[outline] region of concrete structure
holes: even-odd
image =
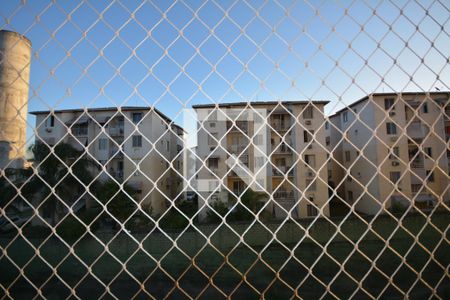
[[[68,143],[81,150],[86,150],[99,164],[104,169],[100,179],[106,180],[113,178],[120,182],[126,182],[139,191],[139,199],[143,208],[157,215],[162,213],[168,206],[169,202],[178,197],[183,187],[180,174],[183,175],[183,159],[184,131],[158,110],[147,107],[122,107],[119,113],[117,108],[98,108],[85,110],[77,109],[60,110],[51,112],[47,111],[32,112],[31,114],[36,115],[36,128],[37,132],[36,141],[42,141],[50,145],[55,145],[60,142]],[[69,129],[71,134],[66,135]]]
[[[328,201],[326,152],[323,108],[329,102],[321,101],[300,101],[278,102],[264,102],[234,103],[214,105],[193,105],[203,126],[198,132],[197,154],[200,158],[197,177],[198,183],[207,182],[200,189],[202,198],[210,202],[221,201],[233,206],[233,196],[239,196],[250,183],[253,190],[257,189],[256,181],[262,185],[262,190],[266,192],[269,203],[265,208],[276,218],[286,218],[285,210],[292,211],[291,216],[295,218],[313,216],[320,214],[329,215],[328,205],[324,204]],[[229,166],[226,161],[234,154],[251,174],[243,173],[244,168]],[[199,198],[199,208],[203,207],[205,202]]]
[[[450,121],[449,92],[431,92],[429,93],[378,93],[372,94],[359,100],[329,117],[327,128],[327,146],[332,155],[329,165],[329,182],[336,190],[338,196],[354,206],[357,211],[369,214],[376,214],[382,209],[389,209],[395,203],[405,206],[413,201],[417,210],[430,208],[443,201],[449,201],[449,172],[450,154],[448,143],[450,135]]]
[[[0,169],[9,168],[22,168],[24,163],[26,143],[26,124],[28,101],[30,69],[31,59],[31,42],[24,36],[12,31],[1,30],[0,33]]]

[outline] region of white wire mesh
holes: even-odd
[[[448,263],[450,134],[449,91],[449,8],[443,1],[116,1],[78,1],[9,1],[1,4],[0,79],[1,98],[0,127],[1,183],[0,298],[220,298],[449,298]]]

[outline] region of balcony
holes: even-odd
[[[286,122],[275,122],[271,121],[270,124],[270,125],[272,128],[274,130],[278,132],[286,131],[290,129],[292,125],[290,123]]]
[[[272,150],[274,154],[292,154],[292,146],[289,146],[283,143],[280,145],[281,144],[276,145],[272,145]]]
[[[227,151],[231,153],[232,154],[239,154],[243,152],[246,148],[247,145],[231,145],[227,147]]]
[[[278,190],[273,195],[274,199],[278,199],[276,200],[283,199],[294,199],[294,191]]]
[[[230,133],[242,133],[240,132],[248,133],[248,122],[246,121],[236,121],[234,122],[230,121],[226,121],[227,131],[229,130]]]
[[[124,127],[120,126],[116,126],[112,127],[109,127],[108,133],[109,131],[110,136],[123,136],[124,134]]]
[[[410,166],[411,164],[411,168],[415,169],[420,168],[424,168],[424,160],[420,158],[419,159],[415,159],[411,161]]]
[[[117,180],[123,180],[124,176],[123,170],[118,170],[120,171],[111,171],[109,172],[111,176]]]
[[[294,170],[290,168],[292,168],[293,167],[283,166],[276,166],[276,168],[272,168],[272,175],[275,176],[285,176],[286,173],[289,177],[295,176],[294,175]]]
[[[122,151],[117,148],[111,148],[109,152],[109,158],[122,159],[124,158],[124,155]]]
[[[408,125],[407,130],[407,136],[413,139],[422,139],[426,136],[428,132],[428,128],[423,125],[422,124],[420,121],[417,121],[415,120]]]

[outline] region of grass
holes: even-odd
[[[325,220],[314,222],[306,219],[299,224],[288,222],[281,227],[278,223],[267,224],[269,231],[262,226],[245,223],[231,225],[239,235],[234,234],[226,225],[205,225],[189,228],[186,232],[174,231],[169,234],[172,239],[177,239],[178,250],[166,235],[158,231],[151,233],[130,233],[141,244],[141,248],[127,233],[95,233],[97,238],[108,245],[109,253],[105,252],[104,246],[88,234],[77,243],[67,235],[70,229],[64,227],[65,241],[74,248],[71,254],[70,248],[54,236],[44,242],[44,236],[39,237],[35,228],[32,237],[25,229],[23,235],[41,251],[37,257],[31,246],[20,236],[13,241],[14,233],[0,236],[0,247],[6,248],[8,257],[0,256],[0,283],[15,298],[31,298],[37,293],[28,280],[41,289],[45,298],[60,298],[70,296],[71,290],[62,283],[63,279],[82,298],[97,298],[103,295],[105,288],[99,281],[110,284],[110,292],[120,298],[128,298],[138,293],[144,298],[148,298],[141,286],[155,298],[162,298],[169,294],[174,298],[186,298],[173,281],[178,279],[178,286],[194,298],[201,293],[203,299],[224,298],[218,290],[237,299],[258,299],[263,292],[267,299],[285,299],[296,295],[302,298],[318,298],[327,292],[327,299],[333,294],[341,298],[349,298],[360,285],[361,289],[356,293],[355,298],[368,298],[367,292],[374,297],[403,299],[406,292],[410,291],[410,298],[429,298],[435,292],[436,296],[449,299],[450,293],[450,282],[445,270],[450,264],[449,246],[439,231],[446,231],[450,222],[449,214],[436,214],[429,219],[439,230],[432,227],[423,216],[417,215],[408,216],[401,224],[414,235],[410,236],[404,229],[395,231],[398,221],[386,215],[373,221],[372,233],[365,234],[368,224],[353,218],[343,223],[337,218],[333,224]],[[334,236],[336,226],[340,226],[342,234]],[[22,277],[14,264],[25,269]],[[209,244],[199,231],[210,238]],[[356,247],[343,236],[354,242],[359,241]],[[388,247],[383,239],[390,237]],[[0,288],[0,298],[6,292]],[[306,236],[304,228],[310,228]],[[59,278],[53,273],[54,267]]]

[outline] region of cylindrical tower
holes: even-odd
[[[25,157],[26,145],[26,124],[28,100],[31,57],[31,42],[24,36],[15,32],[4,30],[0,30],[0,168],[21,168]]]

